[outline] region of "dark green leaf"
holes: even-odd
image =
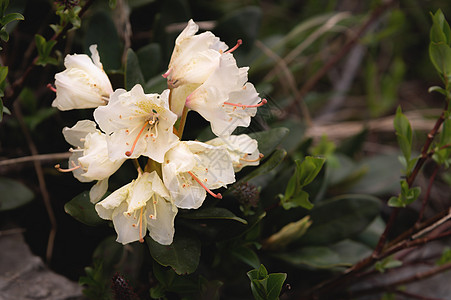
[[[267,295],[267,299],[272,299],[274,300],[279,299],[279,296],[282,289],[283,284],[287,278],[287,274],[285,273],[273,273],[269,275],[266,285]]]
[[[239,183],[242,183],[247,182],[253,178],[267,173],[269,172],[281,163],[287,154],[285,150],[281,149],[278,149],[262,164],[254,170],[239,181]]]
[[[4,16],[4,15],[9,4],[9,0],[3,0],[1,1],[0,2],[0,17]]]
[[[272,153],[274,150],[286,136],[290,130],[284,127],[275,128],[265,131],[250,133],[249,136],[254,139],[258,141],[258,148],[260,152],[266,156]]]
[[[28,203],[34,198],[32,191],[22,183],[8,178],[0,177],[0,211],[12,210]]]
[[[243,224],[247,224],[247,221],[243,219],[238,217],[230,211],[224,208],[216,207],[209,207],[205,208],[201,208],[196,210],[192,210],[186,213],[187,214],[180,215],[181,217],[189,219],[216,219],[231,220],[239,222]]]
[[[373,220],[379,213],[381,204],[378,198],[367,195],[343,195],[317,204],[310,212],[312,225],[306,233],[301,239],[302,243],[308,245],[327,245],[356,235],[363,231]]]
[[[260,265],[260,261],[258,255],[252,250],[248,247],[244,246],[240,246],[232,249],[231,252],[232,255],[240,260],[245,263],[254,268],[258,268]]]
[[[0,66],[0,83],[1,83],[5,80],[8,73],[8,67],[6,66]]]
[[[146,240],[152,257],[160,264],[164,266],[169,266],[179,275],[192,273],[196,270],[199,263],[200,253],[201,249],[199,239],[187,237],[180,235],[175,235],[174,241],[170,246],[162,245],[147,236]]]
[[[160,45],[155,43],[151,43],[139,49],[136,53],[143,76],[146,81],[150,79],[154,76],[158,75],[162,75],[157,73],[161,71],[160,67],[162,59],[162,57]]]
[[[286,209],[296,207],[302,207],[306,209],[311,210],[314,206],[309,200],[309,195],[308,193],[304,191],[300,191],[300,193],[288,201],[283,203],[283,207]]]
[[[137,84],[143,85],[144,83],[144,78],[140,68],[138,58],[132,49],[128,49],[127,52],[127,58],[125,70],[125,84],[126,90],[130,90]]]
[[[90,202],[89,191],[84,191],[86,192],[81,193],[65,204],[64,208],[66,213],[67,213],[77,220],[87,225],[91,226],[95,226],[103,223],[106,221],[99,217],[95,209],[95,205]]]
[[[410,123],[407,118],[402,112],[400,107],[398,107],[394,121],[394,129],[395,127],[398,142],[407,164],[406,171],[407,173],[410,172],[409,165],[411,156],[412,138],[412,131]]]
[[[100,56],[101,61],[105,70],[117,70],[121,68],[122,44],[111,16],[105,11],[98,11],[92,15],[88,23],[88,26],[86,32],[84,44],[85,48],[85,53],[88,53],[89,45],[97,44],[97,48]]]
[[[3,17],[0,21],[3,27],[4,26],[13,21],[18,20],[24,20],[24,16],[22,14],[18,13],[12,13]]]

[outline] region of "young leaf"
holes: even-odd
[[[306,156],[304,160],[300,165],[298,169],[299,175],[299,182],[301,187],[303,187],[311,183],[321,170],[322,167],[325,161],[325,158],[319,157]]]
[[[0,21],[1,25],[4,26],[13,21],[20,20],[24,20],[24,16],[22,14],[18,13],[13,13],[6,15],[1,18]]]

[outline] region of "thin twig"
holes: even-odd
[[[329,59],[326,64],[311,77],[301,88],[299,92],[301,97],[296,99],[293,103],[286,108],[287,113],[288,112],[292,111],[294,106],[298,104],[298,102],[303,102],[303,99],[305,96],[327,72],[343,58],[358,41],[363,34],[365,33],[372,23],[376,21],[385,11],[397,2],[396,0],[389,0],[384,3],[374,10],[373,11],[368,19],[347,42],[336,55]]]
[[[67,152],[62,153],[42,154],[41,154],[8,159],[2,160],[0,160],[0,167],[3,166],[13,165],[30,162],[39,161],[43,162],[44,161],[53,161],[58,160],[65,159],[69,158],[72,153],[68,152]]]
[[[33,160],[34,166],[38,180],[41,193],[51,225],[47,246],[46,255],[46,259],[47,263],[50,263],[52,256],[55,236],[56,236],[57,227],[57,223],[52,207],[44,176],[43,170],[39,160]],[[34,156],[38,155],[37,149],[31,137],[31,135],[24,121],[22,112],[21,111],[20,104],[17,100],[13,106],[15,114],[23,132],[28,144],[30,151]]]
[[[436,165],[432,174],[429,180],[428,188],[427,189],[422,202],[422,206],[419,212],[419,217],[418,215],[417,223],[421,222],[421,221],[423,218],[424,212],[425,210],[430,197],[431,190],[437,174],[440,168],[440,165]]]

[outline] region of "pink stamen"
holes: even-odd
[[[192,176],[194,180],[202,186],[209,194],[218,199],[222,199],[222,195],[219,193],[216,194],[214,193],[201,182],[191,171],[188,171],[188,173]]]
[[[138,134],[138,135],[135,140],[130,151],[126,151],[125,154],[127,156],[131,156],[134,150],[138,140],[140,136],[148,124],[148,122],[146,122]]]
[[[76,166],[75,166],[72,168],[66,169],[62,169],[60,165],[61,164],[56,164],[54,167],[60,172],[71,172],[75,170],[80,168],[81,167],[80,165]]]
[[[56,93],[56,89],[53,85],[49,83],[48,85],[47,83],[47,88],[48,88],[52,91]]]
[[[240,39],[238,39],[236,45],[232,48],[226,51],[225,53],[231,53],[237,49],[242,43],[242,40]]]
[[[247,108],[258,107],[262,106],[267,103],[267,100],[266,99],[262,99],[261,102],[255,105],[249,105],[237,104],[228,102],[224,102],[224,104],[229,105],[240,107]]]
[[[142,236],[142,231],[143,215],[143,208],[145,207],[141,207],[140,214],[139,232],[139,242],[142,243],[144,242],[144,240]]]

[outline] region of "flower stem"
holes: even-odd
[[[189,110],[185,105],[182,112],[182,115],[180,119],[179,126],[177,130],[177,134],[180,139],[182,138],[183,133],[186,122],[188,111],[189,113]]]

